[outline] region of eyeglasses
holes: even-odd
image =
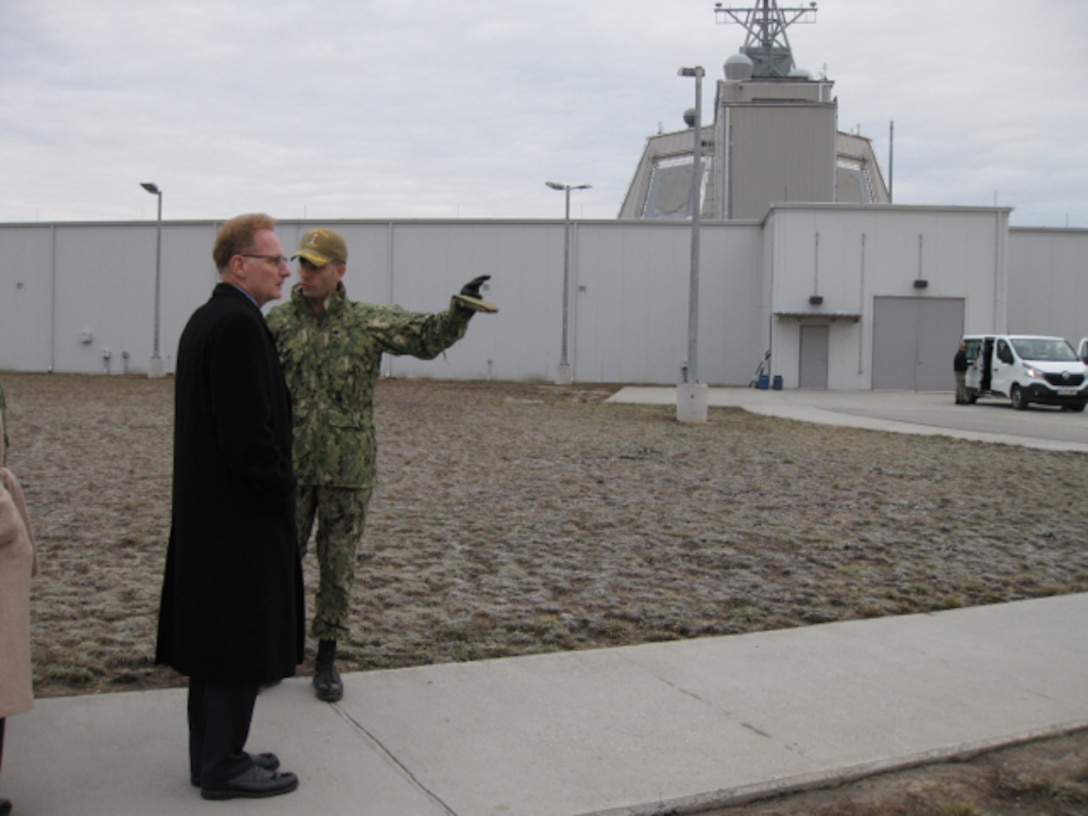
[[[290,259],[287,256],[275,254],[252,254],[240,253],[241,257],[263,259],[268,260],[278,267],[282,265],[287,265]]]

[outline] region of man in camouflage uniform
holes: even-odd
[[[465,335],[470,318],[477,310],[494,311],[492,305],[480,300],[480,288],[489,276],[476,278],[455,295],[447,311],[427,314],[348,300],[343,282],[348,254],[344,237],[330,229],[312,229],[304,234],[294,258],[299,259],[299,283],[293,287],[289,301],[270,310],[268,318],[292,397],[294,432],[294,460],[298,490],[298,543],[304,557],[315,517],[317,521],[316,543],[320,574],[311,634],[319,643],[313,682],[317,698],[331,702],[341,699],[344,689],[335,664],[337,642],[349,635],[349,612],[355,565],[369,501],[376,478],[376,442],[373,415],[373,396],[383,353],[432,359]]]

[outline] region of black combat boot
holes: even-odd
[[[316,697],[320,700],[327,702],[337,702],[343,697],[343,684],[334,664],[337,645],[336,641],[330,640],[320,640],[316,660],[313,681]]]

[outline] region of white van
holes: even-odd
[[[969,404],[981,397],[995,396],[1008,398],[1015,409],[1024,410],[1032,402],[1059,406],[1077,412],[1083,411],[1088,401],[1088,369],[1068,341],[1061,337],[1018,335],[966,335],[962,338],[967,345],[968,368],[965,381]]]

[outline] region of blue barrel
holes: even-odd
[[[769,386],[769,379],[768,375],[760,375],[758,378],[758,388],[762,390],[767,390]]]
[[[773,378],[773,390],[781,391],[783,387],[783,380],[781,375],[775,375]]]

